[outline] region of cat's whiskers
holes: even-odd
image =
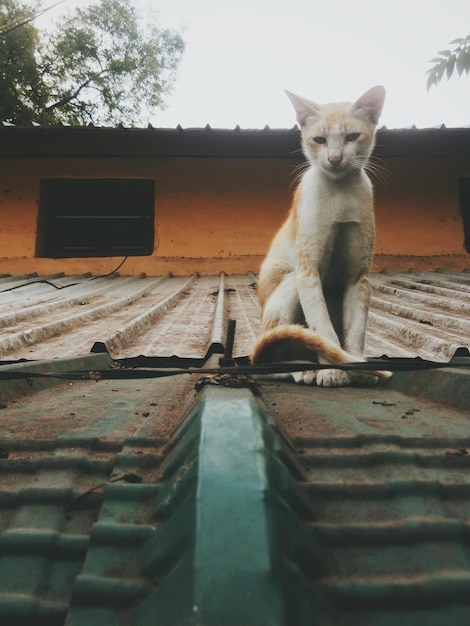
[[[296,166],[293,171],[294,177],[292,182],[292,186],[297,186],[299,183],[304,173],[309,169],[311,164],[307,161],[303,161],[303,162]]]
[[[389,169],[384,165],[381,164],[385,163],[377,157],[371,156],[364,169],[369,175],[377,180],[384,182],[391,177],[391,173]]]
[[[363,156],[357,155],[350,162],[350,167],[355,170],[362,170],[366,168],[367,161],[366,160]]]
[[[363,170],[372,177],[377,180],[384,181],[390,176],[390,171],[383,165],[378,161],[382,161],[376,157],[369,157],[369,160],[365,160],[363,156],[356,156],[350,163],[351,168],[357,171]]]

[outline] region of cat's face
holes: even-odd
[[[343,178],[365,166],[374,146],[375,131],[383,105],[385,94],[384,88],[380,86],[371,89],[354,103],[336,103],[321,105],[287,92],[294,105],[302,133],[302,145],[305,156],[313,164],[317,165],[324,174],[333,179]]]

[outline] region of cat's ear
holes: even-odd
[[[353,109],[366,117],[371,122],[374,124],[378,123],[383,106],[385,97],[385,90],[383,86],[377,86],[370,89],[357,100],[353,105]]]
[[[291,101],[293,105],[297,115],[297,120],[300,126],[304,126],[308,124],[310,119],[318,116],[320,107],[314,102],[296,95],[286,90],[285,92]]]

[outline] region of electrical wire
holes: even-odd
[[[65,289],[65,288],[79,284],[80,283],[74,283],[66,285],[57,285],[46,279],[37,279],[39,280],[34,280],[18,285],[5,289],[0,291],[0,293],[4,293],[28,286],[33,284],[42,283],[49,285],[58,290]]]
[[[50,10],[66,1],[64,0],[60,0],[52,5],[43,9],[34,12],[27,16],[23,16],[23,17],[6,24],[0,28],[0,36],[5,35],[22,26],[32,21]]]
[[[125,256],[124,258],[117,267],[110,272],[106,274],[99,275],[92,278],[89,280],[95,280],[99,278],[104,278],[112,275],[118,271],[128,259],[128,256]]]
[[[470,369],[470,358],[465,350],[465,356],[457,356],[448,362],[440,362],[424,360],[420,358],[387,358],[368,361],[340,364],[322,364],[311,362],[290,362],[220,367],[156,368],[114,368],[102,370],[81,370],[51,373],[17,370],[4,371],[0,370],[0,380],[10,380],[36,378],[54,378],[72,380],[115,380],[148,379],[182,375],[200,375],[204,374],[237,376],[242,375],[268,375],[301,371],[327,369],[334,369],[358,371],[384,370],[396,372],[430,370],[434,369],[457,368]]]
[[[36,280],[32,280],[0,291],[0,293],[5,293],[11,291],[34,284],[43,283],[53,287],[58,290],[64,289],[69,287],[74,286],[81,284],[76,282],[65,285],[59,285],[52,282],[46,279],[38,279]],[[119,264],[119,265],[110,272],[106,274],[102,274],[97,276],[93,276],[90,280],[95,280],[100,278],[104,278],[110,276],[118,271],[123,265],[128,258],[127,255]]]

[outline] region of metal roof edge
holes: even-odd
[[[235,156],[271,157],[282,156],[299,150],[299,130],[295,127],[290,129],[262,130],[232,130],[205,128],[183,129],[90,128],[86,127],[47,127],[34,129],[22,127],[0,127],[0,157],[19,157],[30,156],[35,158],[55,156],[62,157],[77,157],[156,156],[160,157],[173,156],[185,157],[200,156],[212,157]]]
[[[234,127],[222,126],[214,126],[208,122],[202,126],[184,126],[180,124],[174,126],[160,126],[150,123],[145,126],[132,126],[121,123],[114,126],[97,125],[92,123],[84,124],[71,124],[65,123],[44,125],[34,122],[27,124],[17,124],[7,121],[0,121],[0,128],[34,131],[45,131],[50,132],[56,130],[74,132],[81,130],[85,130],[89,132],[110,131],[145,132],[190,132],[194,131],[231,133],[238,132],[254,133],[285,132],[300,131],[297,123],[290,127],[278,126],[273,127],[267,124],[262,127],[242,126],[238,123]],[[421,132],[432,131],[453,131],[470,130],[470,124],[455,126],[442,123],[437,123],[430,126],[420,126],[416,124],[411,124],[404,126],[388,126],[384,124],[377,127],[378,132],[383,131],[417,131]]]
[[[9,158],[30,157],[34,158],[51,157],[210,157],[282,157],[303,158],[300,148],[300,132],[297,126],[287,129],[242,129],[238,127],[232,130],[210,128],[145,128],[71,127],[24,127],[0,126],[0,157]],[[379,156],[428,155],[465,156],[470,153],[470,128],[389,129],[381,126],[377,132],[375,154]]]
[[[80,370],[88,371],[109,369],[113,362],[110,356],[106,353],[91,353],[80,357],[60,358],[50,360],[10,362],[0,362],[0,370],[19,373],[24,372],[49,375]],[[48,377],[27,378],[12,380],[0,380],[0,403],[6,403],[24,396],[34,394],[44,389],[63,383],[63,379]]]
[[[470,357],[463,357],[467,363],[468,368],[452,369],[439,369],[424,371],[396,372],[386,384],[387,388],[398,390],[409,396],[418,397],[453,409],[470,412]]]

